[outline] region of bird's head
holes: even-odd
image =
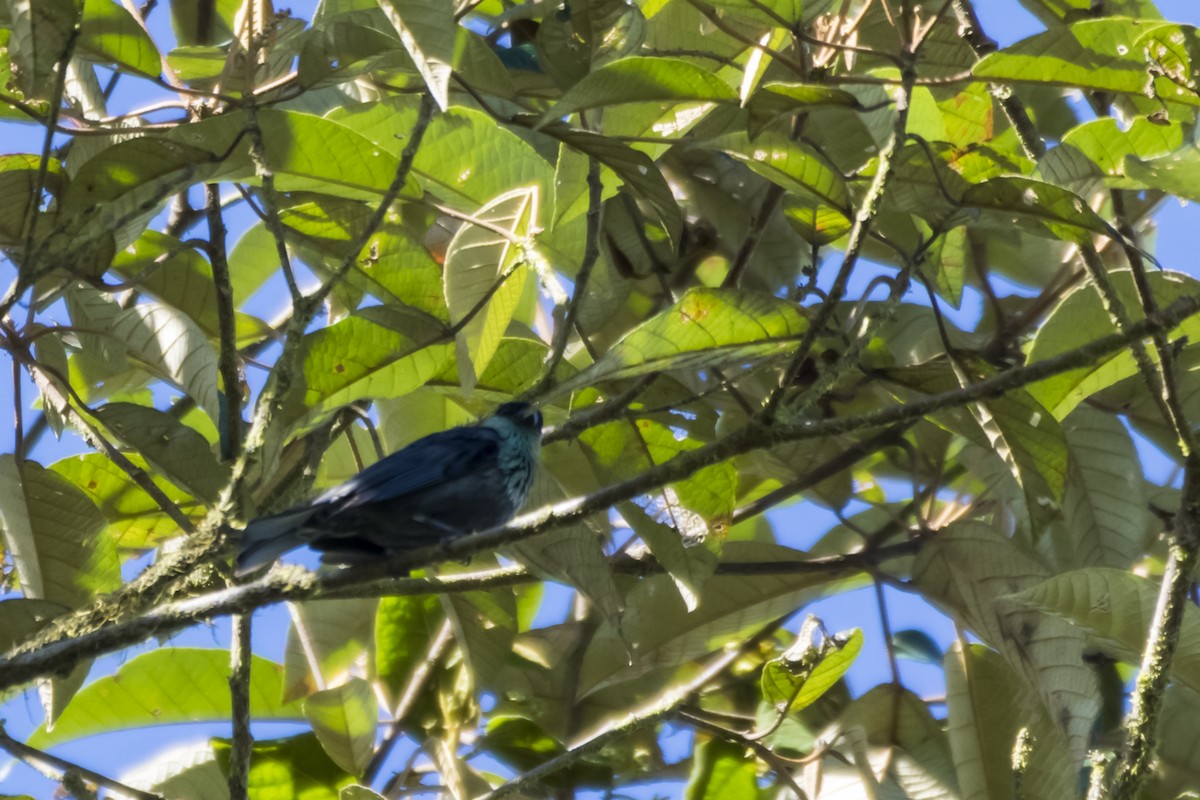
[[[522,402],[510,402],[500,405],[494,412],[493,419],[506,420],[519,430],[532,437],[540,437],[543,421],[542,415],[538,408],[528,403]]]

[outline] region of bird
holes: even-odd
[[[241,547],[235,559],[235,573],[241,576],[271,563],[290,550],[306,545],[322,554],[322,563],[349,565],[368,562],[416,548],[445,543],[454,538],[506,524],[523,507],[533,483],[541,444],[542,413],[530,403],[513,401],[500,404],[490,416],[476,423],[431,434],[380,460],[338,486],[299,506],[251,521],[241,533]]]

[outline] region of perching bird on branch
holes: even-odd
[[[235,564],[239,575],[272,562],[285,553],[304,544],[322,553],[323,562],[346,564],[366,562],[395,553],[434,544],[507,523],[524,504],[532,484],[540,450],[542,415],[532,404],[511,401],[498,407],[493,415],[476,424],[431,434],[376,462],[346,482],[303,505],[252,521],[242,533],[242,545]]]

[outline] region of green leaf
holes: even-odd
[[[1022,607],[1035,609],[1062,620],[1066,620],[1115,653],[1121,660],[1135,664],[1139,662],[1155,611],[1159,589],[1158,583],[1124,570],[1098,567],[1090,567],[1053,576],[1013,594],[1011,600]],[[1171,664],[1172,675],[1194,690],[1200,691],[1200,610],[1189,603],[1184,609],[1177,650]]]
[[[423,659],[430,639],[435,635],[444,617],[439,601],[434,595],[420,596],[385,596],[380,599],[375,621],[375,671],[387,694],[389,704],[394,706],[413,670]]]
[[[1163,797],[1186,797],[1187,791],[1200,784],[1200,752],[1196,746],[1195,723],[1200,714],[1200,696],[1196,692],[1178,684],[1171,684],[1167,688],[1159,720],[1158,741],[1156,748],[1156,769],[1148,782],[1145,790],[1150,796]]]
[[[1154,70],[1154,74],[1164,76],[1155,85],[1157,97],[1164,101],[1174,101],[1193,105],[1197,104],[1196,87],[1193,77],[1200,62],[1200,32],[1195,25],[1179,24],[1167,24],[1151,29],[1141,34],[1135,44]]]
[[[529,270],[527,248],[537,220],[540,200],[538,190],[532,187],[510,191],[497,197],[479,210],[475,217],[489,226],[465,223],[451,241],[447,253],[444,274],[444,289],[451,322],[460,329],[456,337],[459,375],[465,390],[470,391],[485,371],[512,319],[525,288]]]
[[[140,655],[118,668],[114,674],[96,680],[80,691],[50,732],[42,726],[27,739],[30,746],[41,748],[104,732],[187,722],[227,722],[231,713],[228,684],[230,655],[224,650],[167,647]],[[295,719],[301,715],[298,705],[280,703],[283,668],[256,655],[252,660],[250,691],[251,716],[255,719]]]
[[[224,73],[229,54],[225,48],[213,46],[183,46],[171,50],[167,56],[167,64],[181,80],[193,85],[212,82]]]
[[[184,425],[172,415],[153,408],[127,403],[110,403],[95,409],[95,416],[126,445],[138,451],[156,470],[165,475],[196,498],[212,502],[216,500],[227,480],[228,467],[218,462],[208,441],[195,430]]]
[[[806,331],[808,323],[801,309],[793,303],[769,295],[741,290],[692,288],[674,305],[633,329],[612,346],[598,362],[564,385],[562,390],[672,369],[699,369],[788,353]]]
[[[27,639],[42,628],[51,620],[69,610],[67,606],[44,600],[28,598],[0,599],[0,650],[6,652]]]
[[[649,205],[656,223],[660,225],[672,243],[679,243],[682,227],[681,213],[670,187],[659,169],[649,156],[622,143],[601,135],[560,124],[547,124],[538,129],[539,133],[547,135],[576,150],[594,158],[617,175],[629,188]]]
[[[262,136],[267,165],[276,175],[276,190],[283,192],[308,191],[375,202],[390,186],[396,173],[399,158],[361,134],[332,120],[305,113],[273,109],[259,109],[256,117]],[[232,112],[174,129],[167,137],[207,150],[213,157],[224,158],[220,176],[226,180],[255,177],[254,165],[248,154],[249,144],[243,135],[250,119],[242,112]],[[400,196],[409,198],[421,196],[415,180],[411,175]]]
[[[378,709],[373,691],[369,683],[361,678],[353,678],[333,689],[315,692],[304,701],[304,714],[325,751],[340,768],[357,777],[363,775],[374,754],[375,736],[378,719]]]
[[[217,307],[217,294],[210,265],[197,251],[174,238],[152,230],[145,230],[137,240],[116,254],[111,268],[127,279],[136,281],[138,287],[186,314],[212,339],[219,339],[219,321]],[[238,312],[235,321],[235,332],[240,346],[258,340],[269,333],[269,327],[259,319]],[[241,275],[231,265],[231,272],[234,276],[235,301],[245,300],[245,294],[237,290],[245,286],[251,276]],[[270,255],[276,254],[272,239]]]
[[[78,45],[80,52],[103,63],[114,63],[133,72],[156,77],[160,71],[160,58],[158,50],[147,32],[133,17],[128,10],[112,0],[84,0]]]
[[[39,156],[31,154],[12,154],[0,156],[0,246],[16,246],[24,244],[27,207],[34,202],[33,195],[37,185],[37,177],[41,160]],[[43,190],[58,198],[70,183],[62,165],[57,159],[51,159],[47,166]],[[37,232],[48,230],[59,214],[52,209],[37,213],[34,218]]]
[[[1113,188],[1140,189],[1146,185],[1126,175],[1126,160],[1130,157],[1136,171],[1144,159],[1155,159],[1178,150],[1183,144],[1183,128],[1179,123],[1161,124],[1142,118],[1136,119],[1125,129],[1115,119],[1107,117],[1086,122],[1072,129],[1064,136],[1060,146],[1051,149],[1038,164],[1038,174],[1048,180],[1085,196],[1093,190],[1100,179]]]
[[[998,398],[977,401],[967,407],[939,412],[933,417],[940,425],[986,448],[1002,461],[1024,494],[1030,518],[1037,526],[1051,516],[1062,500],[1068,465],[1066,440],[1056,419],[1027,392],[1016,390]],[[970,383],[971,375],[955,373],[941,363],[931,363],[923,366],[891,371],[897,381],[920,388],[927,396],[960,388],[965,377]]]
[[[99,453],[90,453],[59,460],[50,468],[84,492],[100,510],[108,524],[105,538],[111,539],[121,552],[140,552],[157,545],[160,540],[177,535],[180,531],[177,523],[163,512],[156,501],[104,455]],[[204,506],[153,470],[140,456],[130,453],[129,458],[136,467],[143,469],[157,487],[192,519],[197,519],[205,513]]]
[[[804,635],[781,656],[765,663],[759,683],[763,699],[774,706],[780,715],[801,711],[817,700],[842,678],[858,656],[864,641],[861,629],[854,628],[847,637],[845,631],[823,642],[822,646],[816,648]]]
[[[752,759],[748,759],[742,746],[723,739],[711,739],[695,746],[691,771],[684,796],[686,800],[755,800],[760,796],[757,778],[757,763]]]
[[[1023,229],[1041,236],[1080,243],[1089,242],[1092,234],[1110,235],[1111,229],[1078,195],[1055,185],[1021,177],[997,177],[972,186],[963,194],[962,203],[985,212],[996,225],[1011,226],[1014,222]]]
[[[452,6],[440,0],[379,0],[379,4],[398,33],[402,44],[412,59],[439,108],[445,112],[449,105],[448,90],[454,53],[456,25]]]
[[[314,734],[303,734],[286,739],[254,741],[247,781],[247,800],[339,800],[340,790],[354,783],[354,778],[336,765],[324,751]],[[225,774],[229,771],[230,746],[226,740],[212,740],[216,758]]]
[[[503,686],[504,668],[510,660],[516,633],[516,598],[511,588],[506,587],[487,591],[472,591],[442,595],[442,604],[453,627],[455,641],[463,649],[471,681],[494,692]],[[495,558],[477,558],[475,569],[483,569],[498,565]],[[443,705],[447,699],[441,698]]]
[[[1070,459],[1064,510],[1070,550],[1060,556],[1059,567],[1100,566],[1128,569],[1142,552],[1148,521],[1148,505],[1143,474],[1134,443],[1119,419],[1081,405],[1064,422]]]
[[[574,586],[590,600],[604,619],[615,625],[619,619],[623,600],[612,574],[611,566],[601,544],[606,527],[593,519],[520,541],[507,548],[518,559],[546,578]],[[534,483],[523,511],[532,511],[567,499],[571,496],[547,469],[540,469],[535,475]]]
[[[66,60],[74,43],[74,29],[80,19],[83,9],[83,0],[6,0],[11,22],[12,36],[8,43],[14,78],[26,98],[49,99],[62,78],[56,74],[58,64]]]
[[[1028,363],[1032,364],[1116,332],[1097,291],[1089,282],[1072,291],[1052,310],[1036,333],[1028,355]],[[1059,419],[1063,419],[1081,402],[1096,393],[1136,374],[1136,364],[1127,349],[1099,359],[1094,364],[1069,371],[1030,385],[1028,392]],[[1146,275],[1159,308],[1165,307],[1180,297],[1196,294],[1200,289],[1200,283],[1184,273],[1155,270]],[[1110,282],[1134,322],[1143,316],[1137,311],[1141,307],[1131,274],[1128,270],[1110,271]],[[1186,337],[1191,341],[1200,341],[1200,314],[1189,318],[1171,333],[1171,337]]]
[[[925,701],[896,684],[881,684],[856,699],[842,711],[836,723],[837,729],[869,746],[899,749],[893,755],[892,765],[880,780],[886,784],[879,793],[884,796],[902,796],[920,800],[958,797],[958,784],[949,745],[940,721],[933,717]]]
[[[1033,745],[1021,780],[1028,798],[1072,797],[1076,791],[1076,777],[1066,739],[1041,700],[999,654],[981,645],[962,646],[957,641],[945,655],[948,711],[947,733],[963,800],[990,800],[1013,796],[1012,750],[1019,730],[1028,729]]]
[[[1029,611],[1014,601],[999,602],[1006,596],[1040,584],[1049,576],[1049,568],[1002,533],[981,522],[955,522],[945,528],[919,552],[912,573],[914,583],[927,598],[948,609],[981,639],[999,650],[1013,669],[1034,689],[1068,736],[1074,766],[1081,762],[1092,724],[1100,708],[1097,677],[1083,659],[1088,640],[1083,631],[1063,620]]]
[[[553,185],[553,166],[525,141],[482,112],[455,106],[432,120],[413,162],[413,176],[424,188],[458,210],[471,213],[501,194],[520,186],[535,185],[545,198]],[[352,105],[329,111],[328,118],[360,134],[398,158],[417,118],[417,106],[411,99],[391,98],[377,103]]]
[[[186,186],[215,176],[220,168],[213,156],[204,146],[209,139],[197,131],[196,146],[170,138],[142,137],[120,141],[88,159],[75,174],[76,179],[62,196],[59,216],[62,221],[58,238],[46,243],[51,254],[88,254],[86,246],[99,242],[114,242],[118,250],[137,240],[149,219],[163,207],[170,196]],[[96,256],[86,272],[102,272],[112,258],[112,250]],[[206,122],[182,126],[171,133],[184,129],[190,132]],[[246,158],[241,174],[248,178],[252,173]],[[230,165],[239,163],[235,158]]]
[[[594,70],[568,90],[559,101],[542,116],[541,124],[566,117],[579,111],[629,103],[648,102],[673,103],[689,101],[737,102],[737,93],[729,85],[711,72],[679,59],[634,56],[610,63]]]
[[[343,787],[340,791],[339,796],[339,800],[384,800],[384,798],[370,789],[366,787],[357,784]]]
[[[625,521],[650,549],[656,560],[667,570],[689,611],[693,611],[699,606],[703,584],[715,573],[718,561],[717,555],[710,543],[717,537],[708,537],[709,530],[706,521],[700,518],[699,525],[690,524],[695,514],[677,504],[668,504],[666,498],[671,495],[664,491],[661,501],[645,508],[633,503],[623,503],[618,506]],[[661,509],[661,514],[652,513]]]
[[[680,453],[702,447],[702,439],[651,419],[622,420],[595,426],[580,434],[580,442],[586,446],[588,455],[601,473],[611,480],[631,478],[655,465],[668,461]],[[730,462],[709,465],[669,487],[653,492],[647,502],[652,516],[673,525],[681,535],[698,544],[711,534],[711,529],[727,522],[735,499],[738,473]]]
[[[534,721],[521,717],[495,714],[488,721],[486,731],[479,742],[483,749],[518,770],[528,771],[563,753],[565,749],[561,743],[551,736]],[[613,780],[612,768],[583,759],[547,778],[545,785],[554,787],[604,784]]]
[[[183,390],[215,421],[220,418],[217,382],[217,356],[208,338],[185,313],[157,302],[145,301],[124,309],[111,298],[88,286],[77,284],[69,290],[68,299],[73,321],[79,326],[108,332],[110,338],[120,343],[149,370]]]
[[[752,141],[743,134],[732,134],[722,137],[712,144],[740,161],[752,170],[763,177],[802,197],[817,201],[848,216],[851,203],[846,182],[836,167],[810,148],[779,132],[765,131]]]
[[[892,643],[898,657],[905,658],[922,663],[940,665],[943,657],[941,649],[931,637],[922,631],[914,629],[907,629],[896,632],[892,637]]]
[[[569,87],[594,69],[637,51],[645,37],[646,21],[639,6],[620,0],[590,0],[586,2],[564,3],[545,15],[537,32],[536,41],[539,62],[560,86]]]
[[[1195,182],[1200,176],[1200,150],[1194,144],[1186,144],[1181,148],[1166,155],[1146,160],[1130,155],[1125,159],[1124,169],[1127,176],[1145,186],[1176,195],[1181,198],[1194,201],[1200,199],[1200,193]]]
[[[231,283],[236,301],[240,304],[256,292],[280,268],[278,252],[274,238],[262,221],[256,223],[241,236],[228,254]]]
[[[658,575],[643,579],[627,594],[621,633],[603,625],[586,652],[580,679],[581,697],[621,682],[632,680],[659,668],[676,669],[683,663],[720,648],[724,644],[770,620],[790,612],[821,593],[830,577],[817,574],[780,574],[756,576],[753,582],[738,577],[715,575],[707,581],[699,609],[690,613],[667,575]],[[801,552],[771,544],[729,541],[724,546],[723,561],[784,562],[805,559]],[[629,664],[629,648],[633,654],[633,664]]]
[[[310,695],[319,686],[337,683],[350,674],[355,666],[370,649],[373,640],[377,600],[365,598],[327,599],[287,604],[292,623],[288,631],[284,652],[284,683],[282,701],[289,702]]]
[[[762,85],[745,104],[749,115],[748,132],[753,139],[767,125],[781,115],[802,112],[812,108],[827,107],[861,109],[858,97],[847,91],[819,84],[803,83],[769,82]]]
[[[242,0],[214,0],[214,2],[176,2],[171,4],[171,28],[181,45],[207,44],[226,41],[236,36],[233,28],[235,16],[243,4]]]
[[[1085,20],[1054,28],[1026,39],[980,60],[973,69],[975,76],[995,82],[1031,82],[1095,90],[1142,94],[1151,80],[1144,57],[1144,49],[1136,44],[1138,39],[1164,24],[1158,20],[1110,17],[1102,19]],[[1165,96],[1176,99],[1175,92],[1170,90]],[[1154,80],[1156,85],[1165,79]]]
[[[452,346],[447,342],[426,344],[442,338],[441,332],[425,334],[414,331],[413,336],[374,322],[362,316],[353,316],[308,335],[304,372],[306,387],[305,404],[313,420],[358,399],[399,397],[420,387],[445,369],[453,357]]]
[[[113,590],[121,584],[115,546],[104,534],[104,520],[97,508],[81,490],[53,471],[49,471],[32,461],[18,462],[13,455],[3,454],[0,458],[0,525],[7,554],[15,568],[24,596],[70,607],[80,606],[99,593]]]

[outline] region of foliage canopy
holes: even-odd
[[[45,722],[21,740],[0,731],[0,748],[50,769],[77,798],[88,790],[183,799],[568,796],[627,796],[639,782],[691,798],[1170,798],[1200,784],[1200,615],[1187,595],[1200,544],[1200,462],[1191,420],[1200,417],[1200,281],[1154,261],[1150,217],[1167,199],[1200,200],[1200,33],[1162,18],[1150,0],[1021,0],[1045,31],[999,50],[966,0],[562,0],[323,0],[306,20],[264,1],[8,0],[0,8],[0,118],[40,126],[41,150],[0,156],[0,245],[8,256],[0,345],[14,366],[12,444],[0,461],[5,596],[0,607],[0,690],[40,687]],[[422,435],[473,420],[513,397],[539,402],[550,425],[529,515],[490,532],[439,549],[345,571],[280,568],[242,584],[227,569],[240,524],[303,499]],[[45,755],[59,744],[102,733],[186,722],[222,723],[221,736],[139,778]],[[94,670],[91,659],[232,615],[231,648],[164,646]],[[888,624],[897,586],[958,626],[952,643]],[[864,628],[832,632],[803,612],[810,602],[865,589]],[[256,654],[250,611],[288,601],[283,652]],[[886,659],[891,679],[853,695],[845,673],[863,658]],[[941,698],[906,682],[898,658],[935,664],[946,688]],[[1161,481],[1148,478],[1138,443],[1156,444],[1179,469]],[[251,743],[249,722],[300,721],[299,733]]]

